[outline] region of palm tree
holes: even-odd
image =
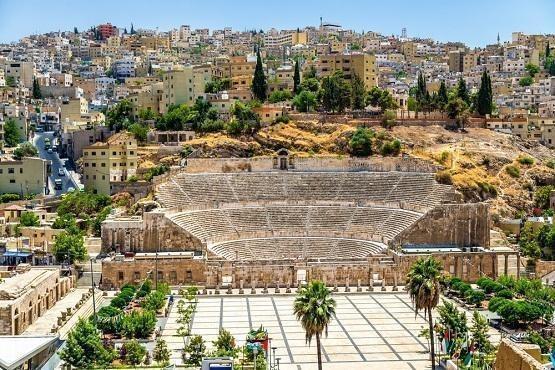
[[[298,292],[293,307],[296,318],[300,321],[302,326],[305,331],[305,336],[306,342],[310,345],[313,336],[316,336],[318,367],[319,370],[322,370],[321,345],[320,339],[323,331],[327,337],[328,331],[328,325],[335,313],[336,302],[331,296],[331,292],[322,281],[314,280],[309,283],[306,287],[302,287]]]
[[[432,365],[432,369],[435,370],[434,334],[433,327],[432,309],[436,307],[439,301],[440,292],[441,264],[431,256],[418,259],[411,267],[407,277],[407,284],[406,288],[408,291],[414,306],[416,316],[420,310],[423,310],[428,319],[430,336],[430,348]]]

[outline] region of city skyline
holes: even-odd
[[[546,0],[528,1],[526,8],[517,0],[481,2],[475,0],[467,1],[464,7],[435,0],[415,4],[404,0],[393,10],[389,4],[370,2],[362,4],[352,1],[338,3],[326,0],[318,2],[310,1],[297,4],[292,0],[260,5],[250,0],[229,2],[221,0],[212,0],[210,8],[218,10],[210,12],[206,5],[195,1],[180,3],[158,2],[154,9],[151,2],[141,1],[123,1],[114,3],[103,0],[98,1],[95,7],[63,1],[45,3],[34,0],[23,3],[7,2],[0,3],[0,35],[0,43],[15,42],[26,35],[71,30],[76,26],[81,31],[99,23],[109,22],[119,27],[129,27],[132,22],[136,28],[147,28],[165,31],[183,24],[189,24],[193,28],[219,29],[230,26],[235,30],[280,28],[287,29],[318,25],[321,17],[326,21],[340,23],[344,28],[358,31],[373,31],[386,35],[399,35],[405,26],[409,37],[431,38],[438,41],[461,41],[472,47],[482,46],[496,42],[498,33],[502,41],[509,41],[514,30],[529,33],[555,33],[555,23],[548,15],[555,13],[555,4]],[[259,10],[268,15],[259,16]],[[64,11],[69,15],[60,18]]]

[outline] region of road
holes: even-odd
[[[82,188],[77,180],[78,176],[72,171],[68,171],[65,167],[66,159],[60,159],[57,152],[50,153],[45,149],[44,142],[44,138],[49,138],[51,143],[57,142],[58,138],[55,139],[54,132],[50,131],[51,132],[36,132],[31,142],[36,146],[39,152],[39,156],[44,159],[50,160],[52,164],[51,169],[51,173],[49,177],[49,188],[50,192],[49,195],[54,195],[58,196],[67,192],[69,187],[73,187],[74,189],[78,189]],[[62,190],[54,190],[54,179],[62,179]],[[63,170],[65,176],[58,176],[59,169]]]

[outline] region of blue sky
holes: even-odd
[[[277,1],[255,0],[105,0],[86,1],[64,0],[0,0],[0,42],[11,42],[29,34],[61,30],[73,30],[74,25],[80,30],[100,23],[107,22],[123,27],[133,22],[137,28],[158,28],[163,31],[182,24],[189,24],[194,28],[207,27],[211,29],[231,26],[236,30],[278,28],[293,28],[319,24],[319,17],[359,31],[375,31],[385,34],[400,34],[401,28],[406,26],[409,36],[430,37],[442,41],[464,41],[470,46],[479,46],[494,42],[499,31],[502,40],[510,40],[512,30],[528,33],[555,33],[555,0],[393,0],[281,0]]]

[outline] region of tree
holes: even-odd
[[[470,96],[465,80],[461,77],[460,77],[457,84],[456,89],[456,97],[457,97],[461,99],[465,102],[467,106],[470,106],[471,102]]]
[[[353,74],[352,78],[351,87],[351,109],[356,110],[361,110],[365,108],[366,92],[364,82],[357,74]]]
[[[469,117],[469,107],[462,98],[458,97],[452,97],[449,101],[445,109],[449,118],[455,119],[458,126],[463,128],[467,121]]]
[[[485,354],[490,354],[493,350],[493,346],[489,339],[490,335],[488,333],[489,329],[489,325],[485,317],[481,315],[478,311],[473,311],[473,324],[470,330],[472,343],[474,344],[475,349]]]
[[[537,187],[534,193],[534,199],[537,207],[547,210],[549,207],[550,201],[550,197],[551,193],[555,191],[555,185],[547,185],[545,186],[541,186]]]
[[[318,79],[313,77],[309,78],[305,77],[301,83],[300,88],[300,90],[305,91],[310,91],[316,93],[320,90],[320,83]]]
[[[58,216],[54,221],[51,227],[54,229],[72,229],[77,228],[76,219],[72,214],[63,214],[65,215]]]
[[[13,76],[10,75],[5,77],[6,86],[11,87],[16,87],[17,82],[14,76]]]
[[[427,90],[427,86],[425,78],[421,72],[419,72],[417,80],[417,87],[415,95],[415,97],[417,104],[417,109],[419,110],[423,110],[426,108],[427,104],[427,99],[428,94]]]
[[[134,121],[132,114],[133,105],[131,101],[127,99],[123,99],[108,110],[106,114],[106,124],[111,128],[109,129],[114,130],[117,132],[128,127]]]
[[[74,27],[74,34],[78,34],[79,33],[77,27]]]
[[[546,44],[545,53],[545,57],[547,60],[550,56],[550,45],[549,40]]]
[[[10,118],[5,121],[4,130],[4,142],[7,147],[13,147],[17,146],[20,141],[21,141],[19,129],[16,122],[13,118]]]
[[[58,216],[62,216],[68,214],[78,217],[84,218],[85,216],[89,217],[96,214],[102,210],[107,206],[111,204],[111,199],[109,196],[102,194],[94,194],[93,192],[85,191],[75,191],[65,195],[57,209]]]
[[[127,338],[135,338],[144,339],[149,337],[154,331],[156,324],[156,317],[154,312],[149,310],[137,311],[136,310],[128,314],[123,317],[121,331],[123,335]],[[132,294],[129,300],[134,296]]]
[[[72,233],[70,234],[66,230],[55,237],[55,241],[53,247],[53,253],[55,257],[58,262],[65,262],[67,261],[72,264],[76,261],[83,261],[87,255],[87,251],[84,245],[83,237],[81,233],[76,234]]]
[[[448,98],[448,93],[445,82],[446,81],[442,80],[438,91],[437,98],[438,108],[442,111],[444,111],[449,99]]]
[[[440,292],[441,264],[431,256],[425,258],[421,258],[412,265],[407,276],[407,289],[414,306],[416,316],[419,311],[423,310],[428,319],[429,329],[430,333],[433,333],[433,324],[432,309],[436,307],[439,301]],[[435,370],[435,361],[434,336],[430,335],[430,342],[432,369]]]
[[[235,339],[231,333],[223,328],[220,328],[218,336],[216,340],[212,342],[216,350],[216,357],[235,357],[236,351],[237,353],[236,343]]]
[[[525,65],[525,69],[532,78],[537,74],[540,72],[540,67],[532,63],[528,63]]]
[[[134,29],[134,27],[133,23],[131,23],[130,34],[132,35],[136,33]]]
[[[14,150],[13,155],[15,159],[21,159],[24,157],[38,157],[39,155],[37,148],[31,143],[30,142],[26,142],[22,144],[21,144]]]
[[[375,85],[367,94],[367,100],[366,104],[376,107],[380,107],[380,108],[383,113],[384,111],[398,108],[398,105],[389,91],[381,89]]]
[[[59,353],[61,360],[75,368],[82,369],[89,369],[95,367],[106,367],[111,364],[114,354],[103,346],[98,332],[94,324],[89,321],[80,318],[75,326],[68,336],[65,347]]]
[[[351,104],[350,94],[351,90],[349,84],[344,80],[341,72],[337,72],[330,76],[326,76],[322,82],[322,89],[321,98],[323,107],[326,111],[337,112],[342,112]]]
[[[354,134],[352,136],[349,142],[349,148],[351,153],[355,156],[368,156],[372,154],[372,140],[375,134],[372,129],[362,127],[358,127]]]
[[[160,338],[156,340],[156,343],[153,352],[153,359],[157,362],[159,366],[163,367],[167,367],[169,365],[170,359],[170,352],[167,346],[167,344],[165,340],[161,338]]]
[[[277,90],[270,94],[269,98],[268,96],[268,101],[271,103],[276,103],[286,101],[291,99],[291,93],[288,91],[281,91]]]
[[[20,221],[20,225],[26,227],[40,226],[40,221],[38,216],[33,212],[24,212],[21,214]]]
[[[201,365],[202,359],[205,355],[206,347],[204,339],[199,335],[194,335],[190,340],[188,344],[184,349],[184,353],[188,354],[187,364],[197,366]]]
[[[519,85],[523,87],[531,86],[534,81],[532,77],[530,76],[523,76],[519,81]]]
[[[314,280],[305,287],[300,288],[294,301],[293,310],[296,317],[305,331],[305,338],[309,346],[314,335],[316,338],[318,369],[322,370],[321,337],[323,331],[327,337],[328,326],[335,313],[336,302],[331,296],[331,292],[322,281]]]
[[[135,366],[141,364],[145,358],[147,352],[146,348],[139,343],[136,339],[132,339],[134,340],[126,341],[123,345],[123,350],[125,353],[125,361],[129,364]]]
[[[40,85],[37,79],[35,78],[33,78],[32,95],[34,99],[41,99],[42,97],[42,95]]]
[[[293,98],[293,106],[300,112],[309,112],[311,108],[315,107],[317,103],[317,96],[312,92],[307,90],[303,90]]]
[[[295,62],[294,71],[293,81],[294,85],[293,91],[296,95],[299,92],[300,88],[300,82],[301,84],[300,78],[300,74],[298,58]]]
[[[138,142],[145,143],[147,140],[147,135],[149,130],[148,127],[142,124],[138,123],[132,123],[128,128],[128,130],[134,137]]]
[[[260,55],[260,50],[257,50],[257,59],[251,88],[255,99],[257,99],[262,102],[266,100],[267,94],[267,86],[266,77],[264,73],[261,56]]]
[[[476,104],[476,110],[479,114],[483,116],[487,114],[491,114],[493,106],[493,96],[490,77],[485,69],[481,78],[481,83],[480,88],[478,92]]]

